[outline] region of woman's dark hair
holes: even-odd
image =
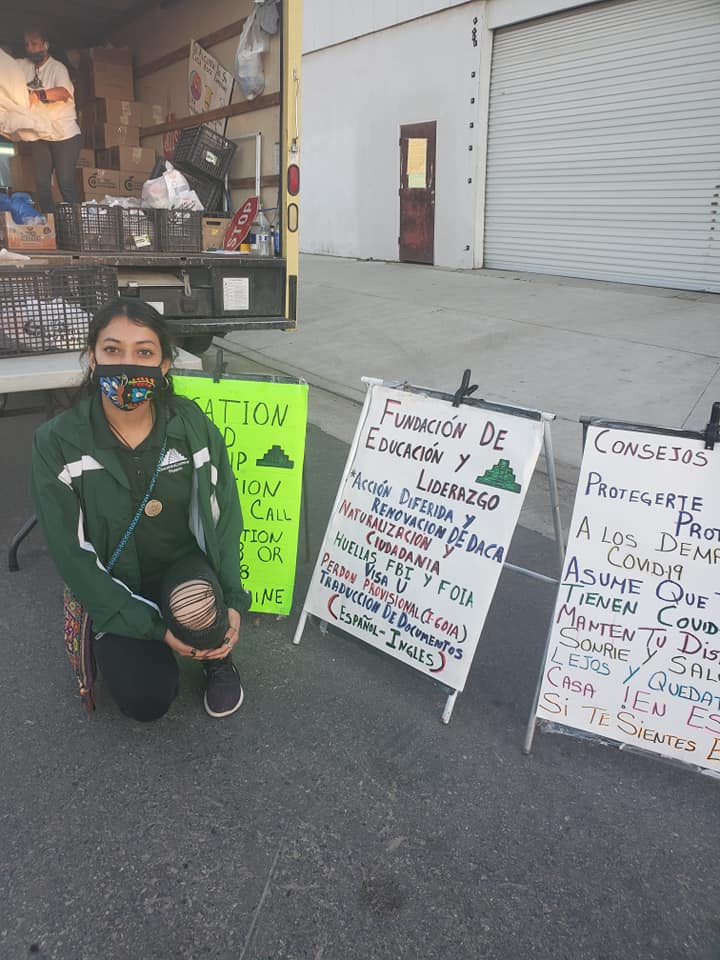
[[[144,326],[152,330],[159,340],[163,360],[173,360],[175,355],[173,340],[163,316],[151,305],[141,300],[126,298],[118,298],[108,302],[95,313],[89,327],[85,355],[94,352],[100,334],[116,317],[123,316],[140,326]],[[91,370],[87,371],[83,385],[92,389]],[[172,393],[172,378],[168,377],[169,389]]]

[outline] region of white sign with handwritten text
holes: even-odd
[[[537,717],[720,772],[720,488],[720,449],[705,451],[703,441],[593,425],[588,431],[561,585],[559,590],[542,681]]]
[[[328,526],[304,609],[459,691],[464,685],[543,441],[542,421],[465,405],[455,408],[447,401],[374,385],[354,443],[355,453]]]
[[[200,114],[226,106],[230,103],[233,86],[233,76],[216,58],[192,39],[190,46],[190,52],[188,64],[188,105],[190,114]],[[206,124],[221,135],[225,132],[226,119],[220,119]],[[212,153],[208,151],[207,161],[213,166]]]

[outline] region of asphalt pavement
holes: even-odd
[[[246,703],[236,715],[218,722],[204,715],[199,665],[184,662],[182,693],[165,719],[147,726],[122,718],[100,683],[97,714],[84,715],[62,646],[61,586],[37,530],[21,550],[21,572],[0,577],[3,736],[0,742],[1,960],[366,960],[716,960],[720,959],[719,781],[655,759],[565,736],[538,733],[531,758],[520,752],[554,596],[546,584],[504,573],[466,686],[449,727],[439,723],[445,692],[402,664],[310,622],[299,648],[291,643],[305,589],[347,454],[347,442],[312,424],[308,436],[310,562],[301,551],[293,615],[245,623],[237,659],[246,686]],[[6,452],[0,525],[5,543],[26,517],[30,440],[39,417],[0,418],[0,440]],[[523,525],[514,539],[510,560],[550,574],[555,553],[550,539]],[[356,408],[334,395],[312,390],[316,421],[350,425]]]

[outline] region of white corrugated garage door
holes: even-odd
[[[720,292],[720,0],[616,0],[498,30],[494,38],[489,124],[484,260],[485,266]]]

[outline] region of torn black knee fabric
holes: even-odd
[[[191,630],[202,630],[214,624],[216,616],[216,607],[214,591],[209,581],[196,579],[179,584],[170,594],[169,602],[172,613],[176,621]]]
[[[184,643],[197,649],[206,650],[216,648],[224,642],[228,627],[228,615],[220,584],[217,577],[202,553],[196,551],[173,564],[160,581],[158,598],[165,623],[174,635]],[[182,597],[197,597],[201,592],[205,594],[208,602],[212,602],[215,609],[215,617],[209,626],[197,628],[188,623],[184,611]],[[198,589],[194,584],[201,580],[207,587]],[[179,602],[177,590],[181,588]],[[213,596],[207,594],[208,589]]]

